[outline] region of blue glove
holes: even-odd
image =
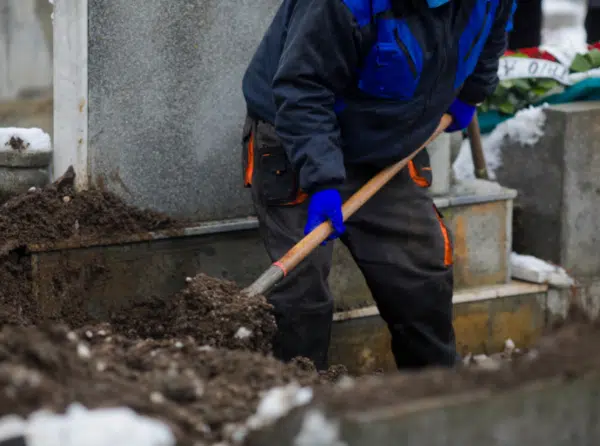
[[[463,130],[468,127],[474,116],[476,112],[476,106],[471,105],[464,102],[459,99],[455,99],[448,109],[448,114],[452,115],[453,121],[451,124],[446,130],[447,133]]]
[[[315,193],[311,196],[308,209],[308,215],[304,233],[307,235],[318,226],[325,221],[330,220],[333,227],[333,234],[326,240],[331,240],[339,237],[345,230],[342,212],[342,200],[338,191],[334,189],[326,189]],[[321,244],[325,245],[326,241]]]

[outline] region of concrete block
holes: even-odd
[[[518,144],[507,142],[502,149],[502,166],[496,171],[498,182],[519,191],[519,197],[515,204],[515,250],[520,253],[529,254],[562,266],[577,279],[600,277],[600,174],[600,101],[558,105],[546,109],[546,123],[543,136],[533,147],[523,147]]]

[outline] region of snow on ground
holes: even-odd
[[[91,446],[175,446],[175,438],[169,427],[160,421],[138,415],[129,408],[108,408],[89,410],[78,404],[73,404],[67,410],[66,414],[61,415],[41,410],[31,415],[27,421],[15,416],[0,419],[0,442],[11,438],[25,437],[27,446],[48,446],[52,445],[69,446],[78,446],[82,445]]]
[[[23,149],[31,151],[47,151],[51,150],[51,140],[49,134],[38,128],[0,128],[0,150],[5,150],[11,147],[11,140],[18,140],[22,141]]]
[[[513,252],[510,257],[512,277],[519,279],[536,283],[545,283],[557,287],[570,287],[575,283],[564,268],[550,263],[535,257],[528,255],[524,255]]]
[[[524,150],[536,143],[543,134],[543,129],[545,122],[545,114],[543,109],[548,106],[544,105],[539,107],[531,107],[521,110],[512,118],[499,124],[490,134],[482,136],[482,142],[489,175],[491,179],[495,179],[495,171],[501,166],[502,160],[501,150],[507,138],[510,141],[519,143],[524,146]],[[462,144],[459,154],[453,165],[454,175],[457,180],[475,179],[469,139],[465,139]]]

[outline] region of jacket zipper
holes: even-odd
[[[417,76],[417,71],[416,66],[412,58],[408,49],[404,43],[401,39],[398,32],[397,28],[394,28],[393,33],[395,39],[397,44],[405,55],[407,60],[410,71],[414,78],[418,77]]]
[[[487,22],[489,18],[489,14],[491,7],[491,1],[487,1],[486,3],[486,7],[485,18],[483,24],[475,38],[472,43],[467,53],[464,58],[464,62],[466,62],[469,58],[476,44],[477,44],[481,37],[484,31],[487,24]]]

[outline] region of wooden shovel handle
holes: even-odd
[[[331,223],[328,221],[321,224],[289,250],[284,256],[277,261],[251,285],[243,291],[247,294],[253,296],[265,293],[280,280],[291,271],[315,249],[330,236],[333,230]],[[381,171],[365,184],[345,202],[342,208],[344,222],[359,209],[414,158],[420,152],[444,131],[452,121],[451,115],[445,114],[434,132],[424,144],[405,158]]]
[[[476,178],[488,180],[489,179],[485,157],[483,149],[480,128],[477,115],[475,114],[467,130],[470,143],[472,156],[474,167],[474,173]]]

